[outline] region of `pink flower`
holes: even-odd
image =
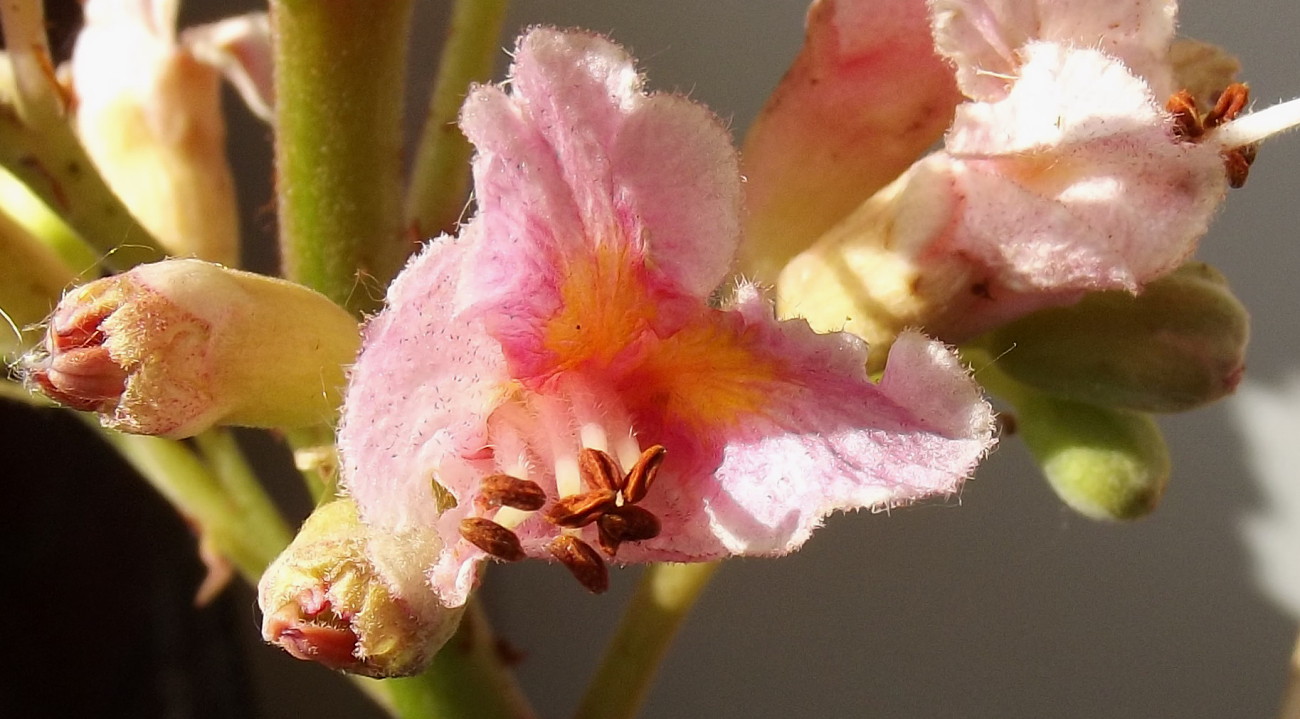
[[[929,3],[934,47],[954,65],[957,86],[969,100],[957,106],[943,149],[916,162],[900,176],[838,219],[816,218],[825,230],[801,239],[805,250],[786,265],[794,250],[751,262],[751,268],[772,277],[772,265],[781,266],[778,303],[783,314],[805,315],[818,329],[846,329],[885,347],[902,327],[921,326],[947,340],[959,342],[1037,308],[1074,302],[1085,292],[1117,289],[1136,292],[1190,257],[1229,185],[1223,153],[1249,143],[1228,131],[1189,136],[1164,104],[1178,83],[1169,53],[1176,4],[1170,0],[1103,2],[1024,0],[933,0]],[[902,37],[874,39],[881,46],[913,45],[926,29],[914,20],[924,5],[921,0],[886,0],[882,3],[818,0],[810,17],[807,56],[831,37],[854,37],[875,32],[869,7],[886,6],[892,15],[910,11],[911,22],[885,26]],[[798,121],[818,104],[779,102],[789,83],[801,81],[792,72],[746,144],[747,174],[756,175],[784,142],[779,128],[801,125],[806,136],[816,138],[824,124]],[[924,103],[911,96],[900,103],[927,109],[912,116],[913,124],[930,124],[946,98],[930,64],[918,61],[905,68]],[[870,165],[892,137],[862,135],[834,161]],[[808,94],[848,96],[862,81],[847,71],[828,71]],[[800,205],[794,198],[771,204],[755,197],[753,225],[760,229],[782,226],[784,207]],[[852,195],[857,189],[789,186],[789,193]],[[891,98],[874,95],[864,111],[874,117]],[[754,178],[756,187],[780,186],[784,178]],[[903,117],[893,127],[909,127]]]
[[[439,238],[411,262],[389,290],[387,309],[371,321],[350,381],[339,438],[343,481],[368,523],[394,531],[434,526],[446,544],[429,577],[446,605],[463,604],[484,557],[559,559],[593,592],[605,585],[604,556],[621,562],[710,560],[735,554],[776,555],[795,550],[830,511],[867,507],[885,509],[929,496],[953,494],[991,445],[991,411],[951,350],[913,333],[900,336],[880,384],[868,381],[863,343],[845,334],[815,335],[804,322],[778,322],[755,286],[743,283],[714,304],[709,299],[727,275],[739,238],[740,174],[727,132],[707,110],[679,96],[648,94],[624,50],[598,36],[537,29],[520,39],[507,88],[483,87],[470,94],[461,125],[479,151],[473,165],[479,214],[454,238]]]

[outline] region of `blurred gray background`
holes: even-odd
[[[1165,419],[1176,470],[1163,504],[1152,517],[1132,524],[1106,526],[1075,515],[1056,500],[1015,438],[1005,442],[956,501],[893,512],[832,517],[799,554],[782,560],[739,560],[726,563],[683,629],[644,708],[647,719],[787,717],[1269,717],[1275,715],[1298,625],[1258,590],[1238,526],[1261,502],[1226,405]],[[654,89],[683,91],[729,120],[738,139],[799,48],[805,3],[795,0],[611,2],[516,0],[501,44],[531,23],[578,26],[607,33],[635,52]],[[1279,381],[1297,360],[1300,253],[1300,139],[1300,134],[1273,140],[1263,148],[1246,187],[1232,193],[1200,255],[1219,267],[1255,315],[1249,374],[1264,381]],[[483,594],[501,634],[525,656],[518,676],[543,717],[563,717],[573,710],[639,570],[616,571],[612,592],[591,598],[560,568],[527,562],[495,570]],[[1300,95],[1300,4],[1295,0],[1187,1],[1181,12],[1181,33],[1224,45],[1241,57],[1257,106]],[[241,621],[254,672],[255,700],[263,717],[348,717],[373,715],[366,703],[324,672],[259,645],[250,611]],[[270,163],[266,129],[236,110],[232,134],[250,237],[261,237],[257,262],[271,263]],[[412,52],[412,132],[422,110],[443,30],[444,2],[423,2]],[[185,15],[195,21],[212,19],[256,3],[190,2]],[[245,591],[236,601],[247,610],[252,597]]]

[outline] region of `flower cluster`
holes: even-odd
[[[505,83],[469,86],[458,124],[472,148],[473,212],[457,231],[414,248],[407,236],[354,255],[306,238],[366,199],[329,194],[377,158],[340,160],[317,194],[284,177],[278,198],[318,224],[283,221],[287,272],[313,286],[236,270],[240,246],[217,87],[224,72],[264,118],[272,118],[271,53],[276,36],[326,27],[285,19],[313,4],[176,32],[177,0],[90,0],[69,68],[71,102],[44,116],[76,127],[76,148],[44,155],[21,105],[55,74],[26,55],[17,27],[36,28],[30,2],[2,8],[15,81],[0,84],[0,162],[54,178],[56,200],[88,161],[105,181],[105,214],[128,214],[172,256],[59,292],[74,279],[70,258],[36,226],[0,212],[0,307],[16,325],[0,346],[33,389],[118,431],[196,441],[197,453],[173,446],[167,468],[208,466],[219,479],[194,481],[208,508],[190,513],[206,541],[238,534],[200,526],[265,504],[237,482],[243,467],[201,437],[214,426],[239,425],[288,430],[321,504],[258,585],[266,640],[330,667],[375,677],[418,674],[455,630],[488,561],[556,562],[593,594],[608,589],[610,563],[690,563],[795,552],[833,512],[894,507],[957,494],[998,439],[985,387],[1015,408],[1023,437],[1061,497],[1087,516],[1140,517],[1157,504],[1171,463],[1151,413],[1186,410],[1232,393],[1242,376],[1249,317],[1215,269],[1189,260],[1228,188],[1244,184],[1259,141],[1300,122],[1294,102],[1252,114],[1234,61],[1212,46],[1174,40],[1175,0],[814,0],[805,46],[737,153],[722,121],[686,96],[649,91],[627,51],[593,33],[534,27],[518,39]],[[414,251],[373,317],[342,297],[358,276]],[[311,61],[276,66],[284,86],[320,75]],[[244,566],[268,567],[242,550],[276,531],[262,527],[238,545]],[[283,111],[272,127],[319,149]],[[279,43],[280,60],[329,43]],[[398,175],[389,145],[363,145],[392,162],[383,182]],[[329,93],[281,93],[282,101],[318,101]],[[967,362],[999,355],[975,380]],[[23,333],[44,318],[42,343]]]

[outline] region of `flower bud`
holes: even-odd
[[[1022,387],[1004,394],[1015,405],[1017,430],[1038,462],[1050,484],[1062,501],[1081,514],[1098,520],[1123,520],[1140,518],[1154,510],[1163,494],[1171,469],[1167,448],[1157,425],[1148,414],[1095,406],[1052,397]]]
[[[221,71],[212,65],[216,48],[196,48],[177,40],[174,24],[178,1],[168,0],[146,3],[117,0],[91,0],[85,3],[86,26],[78,36],[70,64],[72,82],[77,98],[75,121],[78,135],[100,174],[133,214],[172,254],[195,256],[229,265],[239,262],[239,228],[233,180],[225,152],[225,125],[220,106]],[[235,43],[235,39],[204,36],[207,40]],[[247,32],[255,33],[258,25],[249,22]]]
[[[450,609],[439,603],[423,572],[432,564],[442,544],[434,532],[389,533],[373,532],[361,522],[354,502],[342,498],[316,508],[289,547],[270,565],[259,584],[259,604],[264,614],[263,637],[299,659],[317,661],[328,667],[377,678],[411,675],[422,670],[457,627],[464,607]]]
[[[1060,397],[1101,405],[1151,412],[1183,411],[1218,399],[1232,392],[1242,376],[1249,329],[1248,311],[1230,292],[1222,275],[1204,263],[1189,263],[1173,273],[1148,285],[1139,296],[1118,292],[1093,293],[1073,306],[1043,310],[1003,326],[986,336],[983,344],[989,353],[999,357],[998,367],[1014,379]]]
[[[37,340],[40,334],[27,330],[47,316],[61,293],[74,279],[73,273],[52,251],[6,214],[0,211],[0,316],[0,357],[10,358],[28,348]]]
[[[359,345],[358,325],[348,313],[314,291],[288,281],[230,269],[197,260],[170,260],[137,267],[126,273],[92,282],[67,293],[49,320],[44,348],[25,358],[28,381],[55,400],[74,408],[100,412],[103,425],[126,432],[182,438],[219,424],[271,427],[299,427],[332,422],[345,380],[344,365],[352,361]]]

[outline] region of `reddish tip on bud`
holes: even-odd
[[[264,613],[263,637],[297,658],[320,663],[333,669],[378,678],[410,675],[421,671],[458,625],[462,609],[448,609],[439,602],[423,575],[441,544],[433,534],[374,533],[360,521],[355,505],[350,500],[337,500],[318,508],[303,526],[295,540],[268,569],[259,584],[259,603]]]

